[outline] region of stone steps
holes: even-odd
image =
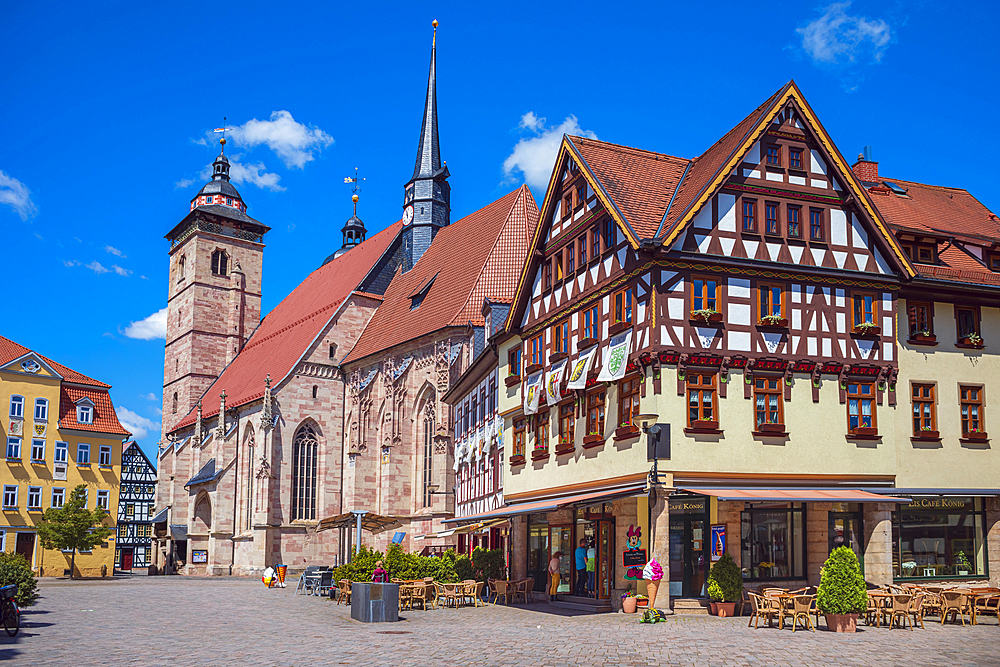
[[[706,615],[710,614],[709,607],[709,600],[705,598],[671,598],[671,607],[675,614]]]
[[[593,613],[609,613],[613,611],[610,600],[598,600],[591,598],[563,595],[560,595],[558,600],[550,602],[551,606],[579,611],[583,611]]]

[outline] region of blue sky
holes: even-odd
[[[371,234],[399,218],[403,185],[412,172],[427,74],[432,19],[439,19],[438,72],[442,154],[452,172],[453,220],[528,182],[540,202],[558,138],[564,131],[687,157],[698,155],[790,78],[794,78],[844,154],[850,158],[869,144],[884,176],[967,188],[993,211],[1000,211],[1000,194],[993,171],[997,145],[999,14],[995,4],[895,3],[651,3],[647,6],[600,2],[517,5],[470,3],[235,3],[50,3],[9,0],[0,6],[0,128],[0,228],[4,241],[7,299],[1,334],[111,385],[116,407],[150,453],[158,438],[164,343],[153,315],[165,307],[168,243],[162,238],[185,214],[218,148],[210,134],[226,118],[237,130],[228,149],[249,214],[271,226],[264,260],[264,311],[268,311],[341,243],[340,227],[351,214],[350,191],[342,180],[359,166],[364,180],[359,211]]]

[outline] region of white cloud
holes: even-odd
[[[107,252],[118,257],[123,258],[127,258],[125,254],[120,250],[110,245],[106,245],[104,249]]]
[[[165,339],[166,335],[167,313],[166,307],[139,321],[132,322],[126,327],[122,333],[129,338],[144,340],[151,340],[159,338]]]
[[[802,47],[810,57],[819,62],[829,64],[854,63],[869,59],[874,62],[879,62],[892,37],[890,26],[882,19],[871,19],[861,16],[850,16],[846,12],[852,2],[833,2],[823,10],[823,15],[797,30],[802,37]]]
[[[596,139],[597,135],[591,131],[582,129],[576,116],[568,116],[560,125],[548,127],[545,119],[530,111],[521,117],[519,127],[535,135],[520,139],[502,165],[505,178],[509,180],[515,178],[515,173],[520,172],[528,185],[542,190],[547,186],[563,134],[583,136]]]
[[[114,339],[114,335],[112,333],[108,332],[104,332],[102,335],[102,336],[107,338]]]
[[[237,184],[250,183],[263,189],[267,189],[278,192],[286,190],[278,184],[280,177],[278,174],[266,172],[266,166],[261,162],[250,164],[243,164],[232,158],[230,159],[231,167],[230,172],[231,180]]]
[[[146,400],[155,401],[159,400],[157,395],[152,392],[148,393],[140,396]]]
[[[135,440],[140,440],[144,439],[151,434],[158,436],[161,429],[160,422],[151,420],[136,413],[123,406],[119,406],[115,410],[118,418],[122,425],[127,431],[131,432]]]
[[[83,266],[93,271],[98,275],[109,272],[109,269],[100,264],[96,259],[90,263]]]
[[[9,206],[25,221],[38,213],[37,208],[31,198],[29,189],[21,182],[0,170],[0,204],[5,204]]]
[[[269,120],[252,119],[243,125],[231,128],[229,134],[235,144],[251,148],[263,144],[267,145],[273,152],[281,158],[287,167],[303,168],[306,163],[315,159],[315,154],[335,141],[331,136],[319,128],[307,126],[294,120],[292,114],[285,110],[273,111]]]
[[[197,182],[197,179],[189,178],[183,178],[176,182],[175,183],[175,189],[181,189],[189,187]]]
[[[71,268],[76,266],[80,266],[81,264],[79,261],[75,260],[64,260],[63,262],[65,266]]]
[[[123,277],[129,277],[133,272],[132,270],[128,270],[115,264],[111,266],[111,270],[117,274]]]

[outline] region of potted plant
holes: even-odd
[[[648,606],[649,600],[648,596],[640,594],[635,595],[637,609],[640,608],[644,608]]]
[[[728,553],[724,553],[718,561],[713,564],[709,573],[707,591],[711,601],[710,605],[712,614],[723,617],[730,617],[735,615],[735,604],[741,599],[743,586],[743,577],[740,569]]]
[[[977,333],[972,333],[965,336],[960,340],[960,344],[971,347],[978,348],[983,347],[983,340],[981,336]]]
[[[766,315],[760,318],[759,324],[763,326],[780,327],[787,327],[787,319],[777,314],[773,314],[771,315]]]
[[[972,570],[972,565],[963,551],[959,551],[956,557],[958,573],[961,576],[967,576]]]
[[[621,597],[622,603],[622,611],[625,613],[635,613],[637,606],[637,600],[632,590],[631,583]]]
[[[817,609],[826,616],[828,628],[836,632],[855,632],[859,615],[867,610],[867,590],[857,557],[851,548],[843,546],[833,550],[822,568],[821,579],[817,594]]]
[[[874,335],[880,332],[880,327],[876,324],[872,322],[862,322],[854,327],[854,333],[864,336]]]
[[[987,438],[987,433],[981,429],[977,427],[971,427],[964,435],[966,439],[975,440],[980,440],[985,441]]]
[[[643,577],[647,582],[647,591],[650,609],[654,608],[657,592],[663,576],[662,566],[657,561],[653,556],[643,569]]]
[[[603,442],[603,438],[598,431],[589,431],[585,436],[583,440],[583,444],[584,448],[595,446]]]
[[[703,319],[705,323],[714,322],[721,322],[722,318],[722,313],[713,309],[700,309],[690,311],[691,318],[692,320],[699,319]]]

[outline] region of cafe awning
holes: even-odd
[[[477,515],[448,519],[442,523],[486,521],[492,519],[532,513],[547,512],[588,501],[592,502],[630,496],[645,492],[645,482],[610,490],[606,489],[577,495],[518,503],[512,503],[501,508]]]
[[[912,501],[908,498],[882,495],[858,489],[783,488],[779,489],[744,488],[683,488],[682,491],[717,497],[723,500],[799,502],[869,502],[908,503]],[[892,490],[886,488],[886,493]]]
[[[378,515],[370,512],[361,515],[361,527],[373,533],[378,533],[401,525],[397,517]],[[356,526],[357,516],[354,512],[350,512],[320,520],[316,528],[316,532],[344,527],[352,528]]]
[[[414,536],[414,539],[419,540],[432,539],[439,538],[448,537],[456,533],[458,529],[453,528],[445,530],[421,535]]]

